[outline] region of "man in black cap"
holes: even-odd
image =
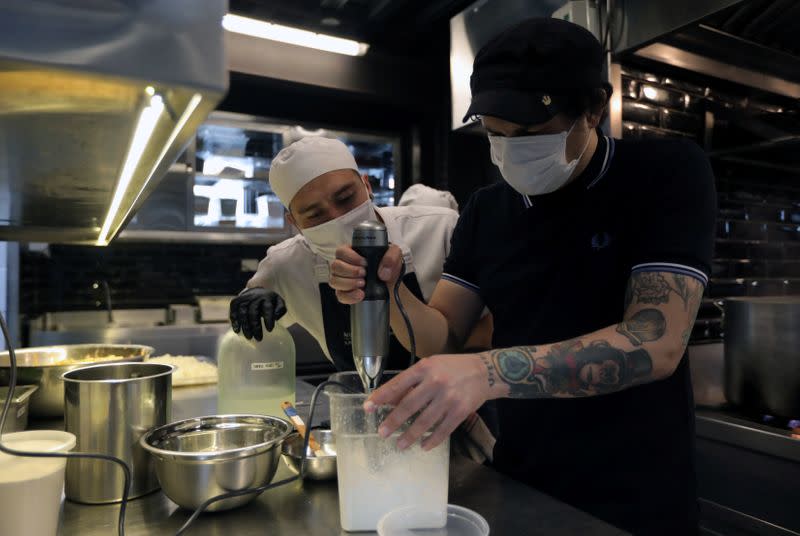
[[[694,465],[694,415],[686,347],[710,270],[716,208],[713,175],[704,153],[693,142],[676,140],[614,140],[597,131],[612,89],[601,78],[603,52],[597,40],[585,29],[559,19],[530,19],[497,36],[477,54],[471,79],[472,101],[467,116],[478,116],[489,134],[491,157],[505,180],[477,191],[462,211],[440,282],[427,306],[403,290],[401,297],[412,319],[420,355],[429,356],[373,393],[366,403],[368,411],[380,404],[397,405],[379,430],[386,437],[417,412],[421,412],[399,441],[403,447],[432,432],[423,442],[424,449],[440,443],[466,415],[487,400],[496,398],[501,430],[494,452],[495,468],[635,534],[693,535],[698,531]],[[340,247],[330,281],[341,301],[352,303],[363,298],[363,260],[348,247]],[[494,316],[493,350],[476,354],[455,354],[485,306]],[[396,280],[401,260],[397,248],[389,248],[378,273],[387,283]],[[397,314],[391,316],[395,334],[406,334]]]

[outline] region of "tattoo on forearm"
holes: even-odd
[[[682,301],[685,310],[688,310],[693,291],[688,282],[688,277],[680,274],[669,274],[669,280],[664,274],[656,272],[639,272],[631,275],[626,291],[625,304],[626,308],[635,303],[642,303],[658,305],[669,302],[670,293],[675,293]]]
[[[687,281],[687,277],[679,274],[672,274],[672,278],[674,283],[672,290],[680,297],[684,305],[684,309],[688,308],[690,299],[692,294]]]
[[[684,346],[688,345],[696,318],[700,307],[701,306],[703,294],[699,292],[695,292],[690,295],[688,309],[688,324],[682,335],[682,342]]]
[[[651,379],[652,369],[652,359],[646,350],[640,349],[628,352],[612,346],[606,340],[594,340],[586,346],[579,339],[553,345],[547,353],[536,355],[536,348],[523,346],[487,352],[494,364],[500,381],[509,385],[511,398],[537,398],[563,396],[573,396],[577,397],[618,391],[625,387]]]
[[[667,274],[655,272],[639,272],[632,274],[626,291],[625,302],[626,311],[631,305],[638,303],[658,305],[668,303],[672,292],[679,297],[684,309],[687,313],[687,324],[681,335],[684,346],[688,343],[692,330],[702,299],[702,286],[691,277],[674,273]],[[645,336],[656,336],[658,323],[653,313],[648,313],[647,318],[637,318],[642,312],[658,310],[648,308],[635,313],[631,318],[624,321],[617,326],[617,331],[627,337],[635,347],[644,342],[650,342]],[[632,329],[631,322],[635,320],[646,320],[647,327],[637,323],[636,329]],[[666,331],[666,323],[664,323],[661,335]],[[637,331],[643,331],[646,335],[642,335]]]
[[[631,299],[630,303],[637,303],[660,304],[668,302],[671,288],[665,277],[662,274],[654,272],[640,272],[632,274],[629,282]]]
[[[494,369],[496,369],[492,361],[487,356],[483,354],[479,354],[480,357],[487,369],[488,375],[488,381],[489,387],[493,387],[496,382]]]
[[[653,308],[647,308],[636,312],[633,316],[617,325],[616,330],[627,337],[634,346],[639,346],[645,342],[652,342],[661,338],[664,334],[666,330],[666,320],[663,314],[660,310]]]
[[[685,348],[688,344],[692,333],[694,322],[692,321],[687,328],[683,331],[682,336],[682,343]]]

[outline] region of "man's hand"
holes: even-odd
[[[241,330],[247,339],[255,338],[257,341],[261,341],[263,336],[261,324],[262,317],[267,330],[270,333],[278,320],[286,313],[286,307],[282,298],[275,292],[262,288],[252,288],[246,290],[231,301],[229,315],[232,328],[237,334]]]
[[[346,304],[353,304],[362,301],[365,293],[361,289],[365,285],[366,267],[366,260],[357,253],[350,246],[344,245],[336,249],[336,258],[331,264],[329,284],[336,292],[337,297],[340,302]],[[378,269],[378,277],[392,289],[401,271],[403,257],[401,249],[395,245],[390,245],[382,260]]]
[[[428,432],[433,433],[422,442],[423,449],[430,450],[446,439],[459,425],[466,418],[487,400],[494,397],[490,387],[491,370],[487,366],[487,362],[481,359],[480,354],[435,355],[420,361],[410,368],[402,372],[370,395],[364,405],[366,412],[372,412],[382,405],[395,405],[395,409],[385,418],[378,430],[381,437],[388,437],[413,416],[420,412],[409,428],[398,438],[398,448],[407,448]]]

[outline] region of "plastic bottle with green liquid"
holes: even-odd
[[[285,417],[280,405],[284,400],[295,404],[295,346],[292,336],[286,328],[276,324],[271,332],[263,331],[264,336],[261,341],[249,340],[242,335],[229,330],[220,341],[218,355],[218,414],[244,413]]]

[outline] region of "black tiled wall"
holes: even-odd
[[[253,272],[242,272],[241,259],[262,259],[267,246],[231,245],[128,243],[115,242],[106,247],[51,245],[42,252],[21,247],[20,272],[20,312],[30,317],[49,311],[83,310],[104,307],[102,288],[93,289],[93,283],[107,281],[110,288],[113,308],[136,308],[163,307],[172,303],[192,303],[195,295],[229,295],[238,293]]]
[[[716,340],[722,337],[721,312],[713,303],[724,297],[750,296],[800,295],[800,145],[763,143],[772,138],[788,134],[800,134],[800,107],[777,96],[753,95],[753,91],[709,80],[685,80],[678,75],[626,68],[623,72],[623,136],[627,138],[658,137],[683,137],[695,140],[705,148],[710,157],[717,181],[718,211],[715,250],[710,283],[692,335],[692,341]]]

